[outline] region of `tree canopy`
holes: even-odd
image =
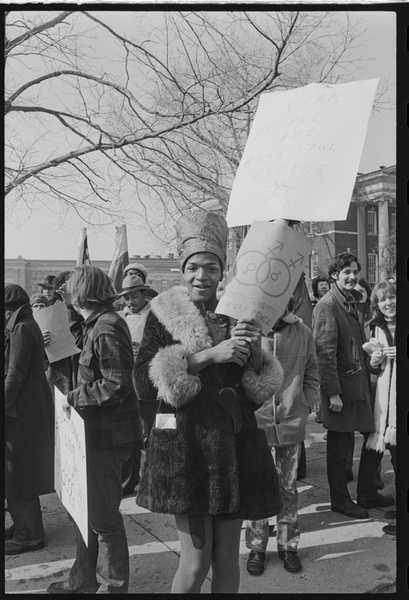
[[[90,223],[98,219],[117,221],[136,214],[161,234],[159,224],[178,215],[191,206],[210,206],[226,210],[231,187],[250,128],[260,94],[320,82],[335,83],[352,79],[358,65],[354,51],[361,32],[350,25],[348,12],[274,11],[255,12],[237,11],[27,11],[11,10],[6,14],[5,67],[6,184],[7,211],[16,211],[21,203],[34,210],[44,204],[60,211],[74,210]]]

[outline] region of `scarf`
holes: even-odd
[[[382,371],[378,377],[376,389],[374,409],[375,431],[369,435],[366,446],[367,448],[383,453],[385,449],[385,444],[396,445],[396,360],[391,360],[386,356],[381,366]],[[381,328],[375,327],[374,337],[385,347],[389,345],[385,332]]]

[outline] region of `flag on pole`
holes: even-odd
[[[76,266],[89,265],[91,264],[90,257],[88,249],[87,234],[87,228],[82,228],[79,239],[78,246],[78,252]]]
[[[126,225],[116,227],[114,256],[111,263],[108,275],[112,279],[116,292],[120,293],[122,290],[123,273],[125,268],[129,263],[129,259],[127,238]]]
[[[303,271],[294,291],[293,296],[295,301],[294,312],[296,315],[302,319],[305,325],[312,329],[312,305],[308,291],[305,279],[305,274]]]

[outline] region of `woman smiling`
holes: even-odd
[[[212,566],[211,593],[237,593],[239,588],[239,542],[243,519],[267,518],[279,513],[281,507],[276,470],[263,432],[257,428],[254,411],[279,388],[282,382],[282,369],[277,359],[261,350],[261,329],[254,320],[245,317],[234,323],[227,316],[215,314],[217,303],[216,291],[223,276],[228,229],[225,219],[220,214],[198,211],[181,218],[177,224],[178,249],[185,287],[174,287],[153,299],[134,369],[134,385],[140,398],[158,398],[160,402],[159,413],[148,443],[147,454],[137,498],[137,504],[154,512],[174,514],[181,545],[180,564],[172,585],[172,593],[199,593],[203,582]]]

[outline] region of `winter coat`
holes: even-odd
[[[346,432],[358,431],[365,432],[370,432],[374,430],[374,421],[371,407],[369,383],[369,375],[366,365],[366,357],[362,345],[365,341],[362,323],[360,322],[356,308],[356,300],[357,296],[353,291],[350,303],[335,284],[331,284],[331,289],[317,304],[313,312],[313,333],[315,340],[319,371],[321,391],[321,414],[324,428],[335,431]],[[329,396],[340,394],[343,405],[341,412],[335,412],[329,409]]]
[[[142,437],[139,414],[139,404],[133,387],[132,378],[133,357],[130,333],[125,321],[110,306],[99,306],[82,323],[82,336],[78,330],[78,324],[74,322],[77,346],[82,349],[79,359],[78,387],[67,394],[67,402],[76,409],[84,420],[87,448],[94,450],[110,449],[116,446],[130,446],[137,447],[142,445]]]
[[[5,498],[10,499],[24,499],[54,492],[54,407],[51,393],[44,370],[44,347],[42,333],[34,318],[30,304],[24,304],[12,314],[6,325],[5,338]]]
[[[280,322],[283,326],[276,331],[269,332],[268,337],[263,338],[263,344],[277,356],[283,368],[284,374],[284,381],[278,392],[264,403],[256,412],[257,423],[266,433],[269,446],[284,446],[302,442],[305,438],[308,415],[316,406],[319,401],[319,382],[317,361],[314,341],[311,329],[298,319],[295,315],[290,313]]]
[[[148,442],[146,458],[137,497],[137,504],[154,512],[173,514],[213,514],[228,519],[260,519],[275,515],[282,509],[277,474],[264,432],[257,427],[254,411],[258,406],[278,390],[282,382],[282,369],[277,359],[267,352],[263,354],[264,365],[259,375],[248,365],[241,367],[235,363],[211,364],[195,375],[189,374],[187,357],[214,345],[204,317],[190,299],[185,287],[177,286],[151,300],[151,309],[146,322],[144,334],[134,367],[134,384],[139,398],[148,399],[158,398],[161,402],[160,412],[175,413],[175,428],[153,427]]]
[[[374,409],[375,431],[369,435],[366,445],[367,448],[383,453],[385,449],[385,444],[396,446],[397,411],[396,402],[396,361],[385,356],[383,361],[378,367],[372,367],[368,359],[368,369],[377,376]],[[379,316],[371,321],[370,326],[372,336],[384,347],[395,345],[395,335],[392,335],[383,317]]]

